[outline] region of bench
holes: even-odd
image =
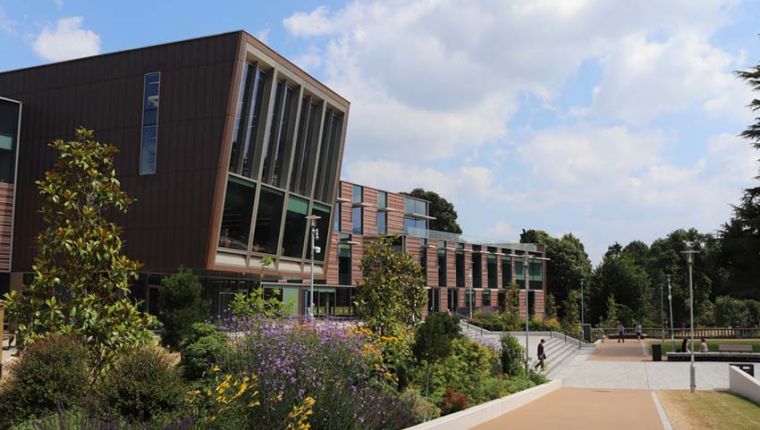
[[[722,352],[743,352],[750,353],[754,350],[753,349],[752,345],[719,345],[719,351]]]
[[[728,361],[743,362],[760,362],[760,353],[750,352],[712,352],[702,353],[696,352],[694,355],[694,361],[701,361],[724,362]],[[690,361],[691,357],[691,353],[687,352],[668,352],[666,355],[667,361]]]

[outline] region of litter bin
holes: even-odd
[[[654,344],[651,346],[652,350],[652,357],[653,361],[661,361],[662,359],[662,345],[658,344]]]

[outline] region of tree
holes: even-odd
[[[557,308],[554,296],[552,293],[548,293],[546,297],[545,308],[545,313],[547,318],[557,318]]]
[[[566,234],[558,239],[541,230],[523,230],[520,239],[520,243],[535,243],[544,245],[546,249],[546,257],[550,259],[547,265],[547,288],[555,297],[557,302],[562,303],[567,297],[569,291],[580,287],[581,280],[587,280],[591,274],[592,264],[581,241],[572,234]]]
[[[441,360],[449,356],[451,351],[451,344],[454,339],[461,337],[461,329],[458,318],[442,313],[433,313],[428,315],[424,322],[418,327],[415,338],[415,342],[412,348],[415,357],[419,362],[426,361],[430,363]]]
[[[607,300],[606,310],[606,320],[600,321],[600,327],[617,327],[619,319],[618,314],[618,305],[615,299],[614,294],[610,294]]]
[[[564,332],[573,335],[578,335],[580,332],[580,291],[575,289],[569,291],[567,299],[563,302],[564,316],[562,320],[562,325]]]
[[[363,280],[357,286],[355,294],[355,302],[357,314],[372,330],[382,335],[394,335],[421,319],[422,311],[426,298],[425,283],[421,268],[410,254],[395,251],[392,247],[394,237],[381,237],[368,246],[361,261]]]
[[[519,289],[515,281],[513,279],[508,289],[506,295],[506,299],[505,310],[502,316],[504,324],[504,330],[519,330],[521,326],[519,295]]]
[[[235,317],[243,319],[248,318],[253,318],[259,316],[267,318],[284,318],[290,313],[293,303],[284,303],[276,297],[265,297],[265,291],[262,287],[253,289],[250,293],[236,293],[230,303],[229,307],[231,312]]]
[[[432,191],[426,191],[421,188],[415,188],[410,192],[404,194],[426,200],[430,203],[428,215],[436,219],[429,221],[429,229],[459,234],[463,232],[457,221],[458,216],[453,204],[448,201],[437,193]]]
[[[630,325],[635,320],[643,320],[651,317],[653,307],[649,277],[645,269],[635,264],[634,259],[621,251],[620,253],[609,251],[593,274],[589,287],[589,304],[588,309],[589,321],[599,321],[603,319],[607,311],[608,298],[614,294],[617,305],[618,318],[625,324]]]
[[[178,272],[161,280],[163,288],[161,296],[161,311],[159,319],[163,325],[161,340],[162,344],[176,350],[181,341],[192,331],[192,325],[205,320],[209,313],[209,302],[201,298],[202,286],[197,276],[189,270],[181,268]]]
[[[50,333],[60,333],[76,336],[88,349],[93,370],[96,377],[111,364],[119,353],[147,342],[152,336],[148,328],[155,320],[140,311],[129,295],[129,283],[137,277],[138,263],[123,255],[119,227],[107,219],[105,214],[110,211],[125,213],[132,199],[121,189],[113,164],[113,156],[117,151],[115,147],[94,141],[94,131],[79,127],[74,141],[55,140],[50,146],[59,152],[53,170],[46,172],[44,179],[36,182],[43,200],[41,211],[44,227],[37,237],[38,251],[33,267],[34,279],[21,295],[14,291],[8,297],[9,317],[17,322],[23,346]]]

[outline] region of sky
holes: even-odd
[[[454,203],[466,235],[492,240],[518,241],[522,229],[543,229],[556,236],[571,232],[580,238],[596,263],[611,243],[650,242],[676,229],[694,227],[704,232],[716,232],[757,172],[759,154],[737,134],[754,120],[747,106],[754,94],[733,73],[760,63],[760,0],[657,0],[629,2],[614,0],[314,1],[148,1],[0,0],[0,71],[242,29],[254,35],[351,101],[342,178],[391,191],[408,191],[417,186],[436,191]]]

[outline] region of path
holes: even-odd
[[[651,394],[648,390],[615,390],[568,388],[562,388],[507,414],[473,428],[477,430],[530,429],[581,429],[585,430],[606,429],[624,430],[631,429],[664,429]]]

